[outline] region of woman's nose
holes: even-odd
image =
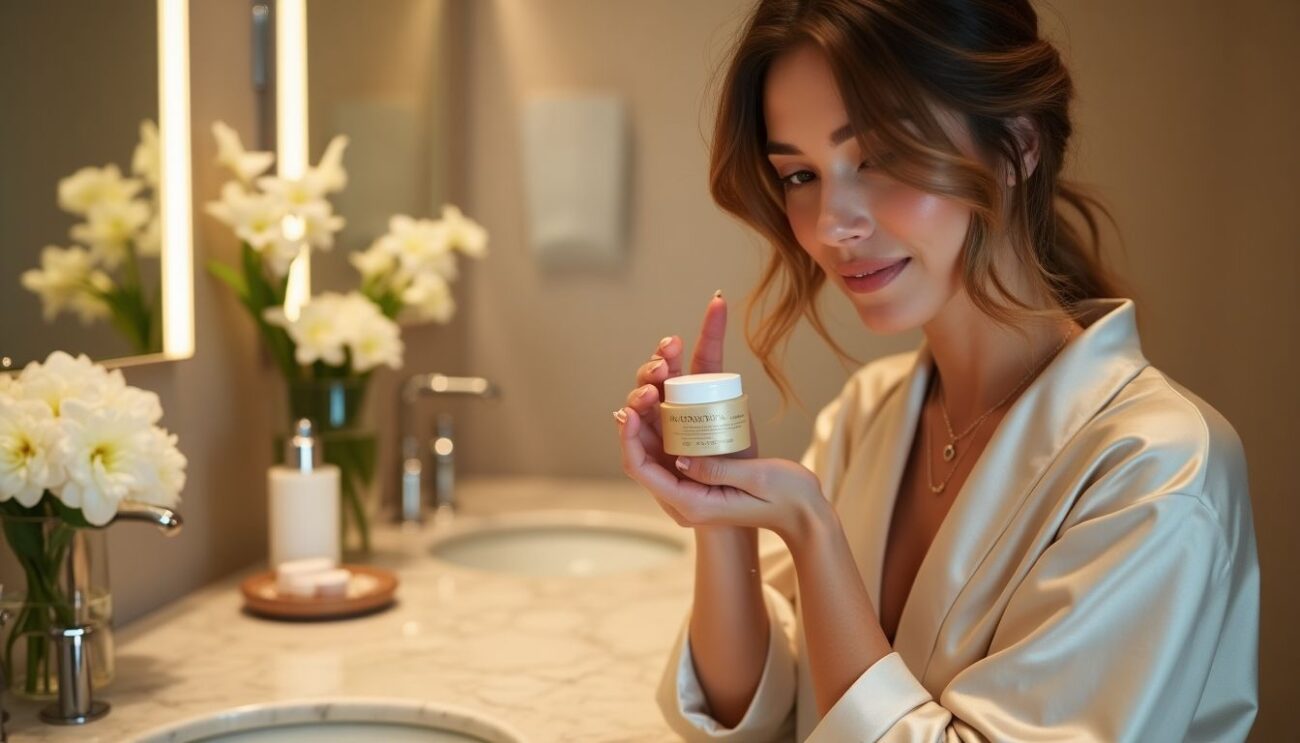
[[[818,237],[825,245],[851,246],[869,237],[875,228],[864,194],[858,189],[848,188],[823,188],[822,203],[817,225]]]

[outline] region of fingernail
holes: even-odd
[[[661,339],[658,345],[658,349],[662,349],[669,345],[673,339],[672,335]]]
[[[619,424],[625,424],[627,421],[627,415],[624,409],[618,409],[612,413],[613,417],[617,420]]]
[[[638,399],[644,398],[650,391],[655,388],[651,385],[645,385],[637,390],[636,395]]]
[[[717,289],[712,297],[716,298],[721,298],[723,293],[721,289]]]
[[[651,365],[648,369],[649,372],[653,372],[664,366],[665,362],[662,358],[659,358],[651,364]]]
[[[680,470],[684,472],[688,470],[692,461],[687,457],[678,457],[674,465]]]

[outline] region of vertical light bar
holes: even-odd
[[[308,163],[307,96],[307,51],[306,0],[277,0],[275,24],[276,31],[277,147],[278,174],[283,178],[297,180],[305,174]],[[285,312],[290,319],[296,319],[300,307],[310,298],[310,255],[304,248],[291,266],[286,289]]]
[[[169,358],[189,358],[195,350],[192,230],[190,126],[188,46],[188,0],[158,0],[157,8],[159,48],[159,104],[161,164],[160,212],[162,243],[161,261],[162,283],[162,330],[163,354]]]

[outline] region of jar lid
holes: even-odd
[[[704,373],[683,376],[667,379],[664,384],[665,402],[675,404],[702,404],[734,399],[742,395],[742,384],[740,375],[735,373]]]

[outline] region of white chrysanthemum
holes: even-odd
[[[155,483],[154,488],[131,494],[130,500],[173,509],[179,504],[179,495],[185,484],[187,460],[177,447],[177,436],[155,426],[149,432],[149,460],[156,469],[156,476],[150,479]]]
[[[80,169],[73,174],[60,180],[57,187],[59,206],[66,211],[76,214],[86,214],[95,206],[106,203],[118,203],[131,200],[143,186],[142,182],[136,179],[124,178],[116,165],[110,164],[102,168],[98,168],[91,166]]]
[[[448,280],[453,280],[457,273],[455,260],[445,227],[440,223],[433,220],[423,219],[418,220],[405,215],[395,215],[390,219],[389,232],[376,241],[375,247],[396,257],[402,269],[411,277],[432,270]]]
[[[409,285],[401,292],[401,299],[408,309],[420,320],[430,320],[442,324],[449,322],[455,311],[456,307],[450,286],[446,280],[434,273],[423,273],[415,276]]]
[[[18,380],[23,398],[43,401],[55,416],[61,416],[64,403],[74,398],[90,404],[99,404],[108,397],[117,383],[107,370],[91,361],[84,353],[75,358],[63,351],[53,351],[43,363],[31,362],[23,369]]]
[[[372,245],[372,247],[364,251],[353,252],[349,256],[349,260],[352,264],[361,274],[363,283],[385,278],[396,268],[397,264],[396,256],[376,245]]]
[[[155,446],[153,428],[137,417],[109,406],[93,405],[77,399],[68,399],[63,405],[60,421],[63,431],[62,453],[68,477],[57,495],[68,507],[80,509],[86,520],[94,526],[106,525],[116,515],[119,505],[125,500],[133,500],[161,490],[159,470],[153,458]]]
[[[217,162],[231,170],[242,183],[250,183],[270,167],[274,159],[274,154],[270,152],[246,151],[237,132],[223,122],[217,120],[212,127],[218,149]]]
[[[452,205],[444,205],[441,221],[447,233],[448,242],[452,248],[474,258],[481,258],[486,254],[488,237],[485,228],[474,221],[464,216],[460,209]]]
[[[48,406],[40,400],[20,399],[0,393],[0,502],[16,499],[22,506],[30,508],[38,503],[46,490],[56,488],[66,479],[60,451],[61,427]]]
[[[18,398],[22,396],[21,386],[16,375],[7,373],[0,373],[0,396],[7,395],[11,397]]]
[[[127,415],[135,417],[148,424],[156,424],[161,418],[163,413],[160,398],[155,392],[131,386],[126,383],[124,376],[120,370],[114,369],[106,373],[99,388],[97,398],[93,402],[112,408]]]
[[[349,343],[354,371],[364,373],[383,364],[397,370],[401,368],[404,348],[400,335],[400,330],[396,323],[384,316],[372,302],[359,293],[353,292],[343,299],[343,308],[353,319]]]
[[[258,193],[249,193],[239,183],[231,181],[223,186],[220,201],[209,203],[206,208],[208,212],[234,229],[237,236],[246,242],[254,249],[260,251],[275,241],[283,239],[283,220],[287,212],[279,199]]]
[[[94,259],[86,249],[78,247],[61,248],[51,245],[44,248],[41,254],[41,268],[24,271],[21,277],[21,286],[39,295],[42,302],[44,318],[49,322],[65,309],[72,309],[85,324],[109,315],[109,308],[96,293],[110,291],[114,285],[107,274],[96,269]]]
[[[113,268],[120,264],[126,255],[127,245],[147,224],[153,215],[148,203],[138,200],[124,201],[105,201],[91,207],[87,214],[87,221],[73,226],[70,231],[71,238],[90,246],[93,255],[107,267]]]
[[[140,140],[134,151],[132,161],[132,172],[150,186],[156,189],[160,181],[160,159],[159,132],[157,126],[152,120],[147,119],[140,122]]]

